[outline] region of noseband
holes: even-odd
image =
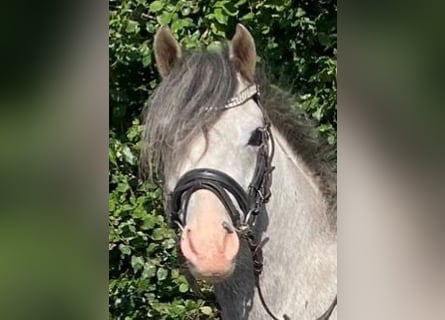
[[[271,195],[272,172],[274,168],[272,162],[274,151],[274,140],[272,135],[270,123],[261,105],[259,89],[256,85],[251,85],[227,102],[224,106],[206,109],[209,111],[223,111],[240,106],[252,98],[262,111],[264,119],[264,126],[256,129],[261,135],[257,153],[256,165],[252,180],[248,187],[247,191],[232,177],[221,171],[209,168],[203,168],[193,169],[185,173],[178,181],[173,191],[169,196],[168,207],[172,224],[182,229],[186,226],[187,208],[192,194],[199,190],[207,190],[213,193],[223,204],[230,216],[233,224],[239,235],[247,240],[252,254],[255,283],[263,306],[272,319],[279,320],[268,307],[263,297],[259,283],[259,278],[263,267],[262,248],[252,228],[259,213],[267,211],[265,206]],[[328,309],[318,320],[328,320],[337,302],[337,297]],[[283,320],[291,320],[287,315],[283,315]],[[230,195],[235,199],[235,204]],[[234,232],[230,228],[228,232]]]
[[[256,217],[264,208],[271,195],[270,189],[272,180],[274,145],[269,122],[265,118],[264,122],[264,126],[256,129],[261,136],[257,154],[256,165],[253,177],[247,191],[236,181],[232,177],[221,171],[215,169],[205,168],[194,169],[187,172],[180,178],[170,196],[170,201],[169,205],[172,222],[178,225],[182,228],[186,225],[186,219],[187,209],[191,195],[196,191],[204,189],[209,191],[216,195],[225,207],[231,218],[232,222],[236,229],[245,231],[247,232],[255,222]],[[259,104],[259,93],[257,88],[253,85],[242,91],[239,95],[232,99],[223,107],[218,110],[226,110],[243,104],[248,100],[252,98]],[[235,200],[236,204],[232,201],[230,196],[231,194]]]

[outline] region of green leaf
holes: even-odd
[[[116,156],[114,150],[111,148],[109,148],[109,160],[112,164],[116,165],[117,164],[116,160]]]
[[[133,125],[129,130],[127,134],[128,139],[133,141],[137,139],[135,138],[139,139],[139,135],[142,130],[141,126],[137,125],[137,123],[133,123]],[[147,56],[150,56],[148,53]],[[134,120],[133,122],[135,122]]]
[[[128,184],[129,183],[119,183],[115,190],[120,193],[124,193],[130,189],[130,188]]]
[[[162,14],[157,17],[157,21],[158,21],[160,25],[164,26],[169,24],[171,22],[173,14],[169,12],[163,12]]]
[[[261,31],[262,34],[268,34],[270,31],[270,26],[266,25],[264,26],[263,27]]]
[[[182,15],[185,16],[189,15],[191,12],[191,8],[187,7],[186,7],[182,9]]]
[[[226,24],[227,20],[227,16],[224,15],[222,11],[222,9],[218,8],[216,10],[215,8],[214,15],[215,19],[221,24]]]
[[[139,31],[139,26],[138,22],[130,20],[129,20],[125,31],[128,33],[135,33]]]
[[[126,255],[130,255],[131,253],[131,248],[129,246],[122,244],[119,245],[119,250],[120,250],[122,254]]]
[[[136,207],[135,209],[134,207],[133,213],[133,217],[141,219],[141,218],[145,218],[147,215],[147,214],[146,210],[142,207]]]
[[[207,306],[204,306],[200,308],[200,311],[204,314],[210,316],[213,314],[213,311],[211,307]]]
[[[144,68],[150,65],[151,63],[151,55],[147,55],[143,57],[142,60],[142,64],[144,67]]]
[[[181,30],[188,26],[192,25],[192,20],[189,18],[185,18],[187,19],[180,19],[173,21],[172,26],[171,25],[172,32],[176,33]]]
[[[299,7],[297,10],[296,15],[297,18],[304,16],[306,13],[303,9]]]
[[[165,269],[161,267],[157,270],[156,274],[158,281],[161,281],[166,279],[168,274],[168,271]]]
[[[141,228],[141,229],[146,230],[152,229],[156,224],[156,220],[155,219],[154,220],[152,215],[148,215],[144,220],[142,225]]]
[[[237,16],[239,11],[239,10],[236,9],[236,5],[235,7],[231,2],[226,2],[228,3],[224,3],[221,7],[228,16]]]
[[[241,21],[251,20],[255,17],[254,13],[250,12],[248,14],[244,15],[241,19]]]
[[[179,290],[182,294],[183,293],[187,292],[189,289],[189,287],[187,283],[182,283],[181,285],[180,283]]]
[[[136,256],[132,256],[131,259],[131,264],[135,272],[136,271],[141,270],[143,268],[144,264],[144,259],[142,257]]]
[[[128,145],[125,145],[122,150],[122,154],[124,155],[124,160],[125,158],[126,162],[130,164],[130,165],[134,165],[136,161],[136,158],[132,152]]]
[[[163,1],[154,1],[150,4],[149,9],[149,10],[153,12],[157,12],[161,10],[164,6]]]
[[[156,266],[155,266],[152,264],[147,263],[144,265],[144,269],[142,273],[142,277],[145,278],[151,278],[155,276],[156,274]]]
[[[162,240],[164,237],[164,230],[161,228],[157,228],[155,229],[154,229],[152,234],[151,237],[154,240]]]
[[[153,256],[154,253],[158,250],[160,246],[159,244],[155,242],[150,242],[152,243],[149,243],[146,249],[146,252],[148,256]]]

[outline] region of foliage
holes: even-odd
[[[174,233],[167,226],[163,215],[162,194],[158,187],[151,182],[142,183],[138,177],[138,157],[141,131],[140,116],[143,105],[160,80],[153,62],[152,42],[154,34],[161,25],[168,25],[183,47],[187,49],[218,46],[218,41],[232,37],[237,22],[244,23],[255,38],[260,61],[266,64],[273,80],[281,82],[281,86],[295,94],[299,102],[296,106],[302,108],[319,123],[318,131],[333,145],[336,141],[336,1],[315,1],[268,0],[262,1],[230,0],[158,0],[149,2],[141,0],[109,0],[110,12],[109,18],[110,110],[109,181],[110,187],[109,212],[109,295],[110,319],[214,319],[218,316],[211,300],[199,300],[192,294],[184,277],[179,273]]]

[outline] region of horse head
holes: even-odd
[[[158,154],[151,157],[161,162],[166,193],[175,198],[169,212],[176,215],[173,220],[181,227],[180,248],[191,272],[197,278],[218,282],[230,276],[233,272],[240,247],[239,223],[246,219],[246,214],[252,209],[248,191],[258,170],[258,151],[266,143],[264,135],[265,118],[257,100],[258,95],[254,81],[256,58],[255,44],[252,36],[244,26],[238,24],[234,36],[226,49],[221,52],[205,52],[183,53],[180,46],[167,27],[162,27],[156,34],[154,41],[154,51],[157,65],[162,81],[153,96],[147,117],[149,148],[160,150]]]

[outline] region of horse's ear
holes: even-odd
[[[170,72],[177,61],[181,56],[181,49],[179,43],[175,39],[167,26],[162,26],[157,32],[154,38],[154,51],[157,67],[159,72],[162,77],[166,77]]]
[[[235,34],[230,43],[230,56],[235,62],[241,70],[238,71],[245,72],[249,78],[253,78],[255,72],[256,58],[256,50],[254,40],[248,29],[238,22]]]

